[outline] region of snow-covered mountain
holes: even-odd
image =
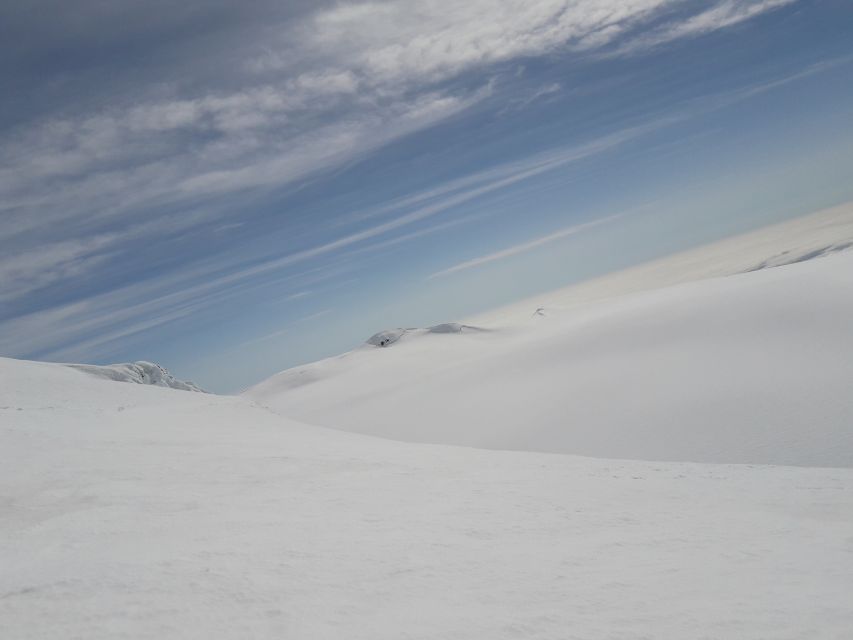
[[[192,382],[177,379],[170,372],[160,365],[145,361],[138,361],[133,363],[116,364],[103,366],[79,364],[68,364],[67,366],[78,370],[93,376],[115,381],[150,385],[194,392],[205,392]]]
[[[572,308],[547,308],[544,316],[529,308],[525,321],[487,331],[410,332],[388,349],[361,348],[339,357],[286,371],[248,390],[246,396],[284,415],[317,425],[408,441],[592,455],[599,457],[706,462],[853,466],[853,254],[847,253],[803,263],[616,297]]]

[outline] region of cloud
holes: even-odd
[[[792,4],[798,0],[755,0],[746,2],[735,0],[725,0],[712,5],[703,11],[684,20],[663,25],[633,38],[617,49],[614,53],[624,54],[646,50],[679,39],[701,35],[736,25],[764,13]]]
[[[281,279],[306,285],[315,281],[317,270],[341,275],[340,268],[327,259],[343,250],[342,259],[375,251],[449,229],[468,220],[464,218],[440,221],[393,237],[393,232],[421,223],[468,202],[578,161],[605,153],[661,129],[715,109],[724,108],[767,91],[849,61],[849,56],[813,65],[804,70],[774,80],[688,102],[668,116],[606,135],[588,142],[537,154],[519,161],[500,164],[349,216],[348,223],[384,218],[388,219],[329,241],[289,253],[261,258],[254,256],[248,266],[240,256],[229,261],[214,256],[167,276],[135,283],[79,301],[0,321],[0,353],[55,358],[84,358],[129,335],[171,322],[254,287],[270,284],[259,278],[320,257],[328,257],[323,266],[288,275]],[[104,233],[92,244],[46,245],[44,255],[33,252],[31,273],[34,278],[42,268],[49,272],[51,262],[61,265],[64,260],[84,266],[88,250],[106,251],[113,236]],[[153,220],[116,235],[115,242],[192,226],[205,216],[203,209],[194,215]],[[564,236],[542,238],[445,269],[431,276],[435,278],[531,249]],[[26,285],[13,288],[18,295],[27,289]],[[575,226],[555,233],[575,233]],[[368,245],[364,243],[383,236],[391,236]]]
[[[465,261],[429,275],[427,279],[445,277],[459,272],[518,255],[595,227],[605,224],[622,217],[621,213],[612,216],[564,228],[542,237],[512,246],[502,250]]]
[[[34,355],[55,358],[79,358],[119,339],[185,317],[191,313],[245,291],[249,282],[320,257],[329,256],[343,249],[354,249],[353,255],[376,251],[466,222],[465,218],[442,222],[369,245],[357,246],[363,243],[433,218],[453,208],[568,164],[603,153],[669,124],[671,120],[665,119],[614,133],[586,143],[532,156],[521,162],[509,163],[470,175],[429,191],[429,199],[423,204],[426,194],[402,201],[403,208],[389,219],[336,239],[284,255],[254,261],[248,265],[232,264],[227,266],[217,261],[201,264],[168,277],[137,283],[87,299],[85,305],[72,304],[0,322],[0,352],[15,355]],[[311,270],[286,279],[311,280]],[[40,331],[32,333],[32,326],[42,327]],[[334,265],[326,263],[324,269],[334,269]]]
[[[115,241],[115,234],[104,234],[87,239],[75,239],[47,244],[21,253],[0,257],[0,301],[5,302],[60,280],[76,277],[109,258],[108,254],[98,252]]]
[[[697,13],[690,12],[691,3],[675,0],[599,0],[582,2],[567,0],[520,0],[455,2],[451,0],[399,0],[395,2],[347,2],[318,12],[298,27],[286,32],[280,51],[270,50],[253,61],[252,67],[258,71],[291,69],[294,59],[313,60],[319,64],[342,65],[365,83],[389,92],[416,84],[436,83],[476,68],[559,52],[581,52],[603,48],[663,16],[665,23],[655,28],[654,44],[720,29],[789,3],[795,0],[724,0],[706,4],[706,9]]]
[[[473,214],[459,217],[415,231],[395,236],[389,239],[373,243],[357,249],[350,250],[346,255],[351,256],[361,254],[375,253],[387,248],[397,246],[419,238],[441,232],[449,229],[467,224],[473,221],[485,218],[486,214]]]
[[[726,27],[787,4],[793,0],[722,0],[697,13],[672,13],[672,7],[691,7],[689,2],[668,0],[605,0],[578,2],[555,0],[523,0],[455,2],[401,0],[397,2],[352,2],[323,7],[279,25],[280,37],[258,43],[266,53],[234,62],[226,69],[227,87],[194,89],[194,95],[137,100],[112,99],[80,116],[55,115],[7,135],[0,146],[0,187],[7,219],[0,229],[0,241],[25,233],[49,234],[58,224],[71,221],[101,224],[123,219],[142,208],[195,201],[248,190],[277,188],[350,161],[395,140],[450,118],[493,95],[489,82],[455,82],[463,73],[488,71],[498,65],[537,56],[601,50],[627,37],[631,52]],[[647,35],[632,35],[662,17],[667,18]],[[552,93],[556,86],[548,84],[538,95]]]
[[[600,154],[668,125],[684,116],[677,118],[666,118],[613,133],[583,144],[533,156],[522,162],[484,172],[489,178],[484,180],[483,175],[477,174],[463,181],[454,181],[454,185],[474,183],[470,188],[459,190],[433,202],[398,215],[386,221],[322,244],[311,247],[241,269],[236,269],[216,280],[206,283],[206,287],[233,283],[325,255],[433,217],[450,209],[490,193],[583,159]]]
[[[516,99],[510,99],[504,108],[499,111],[499,115],[505,115],[508,113],[519,111],[526,108],[533,103],[549,96],[553,96],[559,93],[562,89],[562,84],[554,82],[543,86],[524,97]]]
[[[551,82],[523,101],[501,94],[500,73],[515,74],[529,58],[615,50],[627,54],[736,24],[788,3],[784,0],[725,0],[697,5],[683,0],[516,0],[250,3],[189,3],[174,11],[148,11],[150,3],[135,3],[125,11],[84,0],[72,13],[56,5],[62,19],[37,21],[39,32],[56,40],[40,43],[42,56],[124,36],[138,47],[169,39],[171,31],[182,37],[163,51],[171,68],[138,69],[136,60],[91,94],[74,88],[54,102],[39,101],[40,111],[18,115],[0,135],[0,301],[26,300],[35,311],[0,321],[0,351],[7,353],[87,356],[117,340],[177,320],[246,288],[249,283],[311,260],[347,252],[363,254],[452,227],[456,222],[439,219],[444,212],[523,181],[606,151],[668,124],[665,120],[488,169],[367,210],[341,215],[336,224],[322,221],[326,237],[288,249],[285,254],[258,256],[210,254],[188,257],[173,270],[144,281],[140,272],[128,274],[132,284],[53,308],[38,292],[67,283],[71,294],[76,280],[123,267],[127,253],[187,231],[223,233],[245,225],[240,235],[252,233],[253,199],[359,160],[383,146],[446,121],[489,101],[523,105],[563,89]],[[39,56],[33,44],[20,39],[8,50],[19,55],[22,70]],[[221,31],[188,34],[201,16],[209,16]],[[68,81],[48,83],[37,77],[37,86],[69,86]],[[354,225],[340,236],[332,230],[344,225]],[[71,66],[88,57],[68,55]]]
[[[295,326],[321,318],[334,312],[333,308],[328,308],[299,318],[286,323],[282,328],[270,333],[241,342],[228,349],[225,353],[231,353],[245,348],[252,345],[268,341],[283,336],[292,332]]]
[[[140,241],[167,234],[174,234],[194,226],[206,213],[197,211],[186,211],[182,216],[158,219],[128,226],[115,231],[41,244],[33,247],[12,249],[0,259],[0,301],[8,303],[61,281],[75,279],[83,276],[122,254],[124,249]]]
[[[50,122],[11,141],[0,154],[0,190],[6,197],[7,219],[0,229],[0,241],[38,228],[47,229],[61,221],[82,220],[93,223],[127,219],[132,211],[166,202],[190,202],[254,188],[274,188],[328,167],[336,166],[377,147],[460,112],[486,95],[487,87],[452,96],[439,92],[430,92],[411,99],[393,101],[380,108],[355,110],[346,117],[309,127],[287,126],[288,104],[277,104],[273,95],[251,93],[214,101],[208,99],[197,104],[137,107],[130,114],[112,113],[91,117],[80,123],[66,120]],[[208,131],[204,140],[186,139],[180,131],[188,126]],[[270,137],[260,133],[268,129],[277,129]],[[268,110],[256,105],[267,101]]]

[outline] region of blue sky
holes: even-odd
[[[706,242],[853,199],[853,8],[846,0],[682,0],[308,2],[187,2],[177,11],[169,2],[7,2],[0,11],[0,64],[6,88],[0,111],[0,354],[14,357],[100,363],[147,359],[216,391],[234,391],[284,368],[347,350],[380,329],[446,321]]]

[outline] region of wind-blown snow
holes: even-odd
[[[853,626],[850,583],[853,572],[853,470],[617,461],[400,443],[300,425],[239,397],[221,397],[96,379],[65,367],[0,359],[0,487],[0,618],[4,639],[57,638],[293,638],[367,640],[455,638],[509,639],[514,638],[843,638]],[[469,339],[464,335],[426,336],[420,341]],[[375,349],[380,358],[400,351]]]
[[[362,350],[281,373],[247,391],[248,396],[284,415],[315,424],[401,440],[636,459],[836,466],[853,466],[853,254],[847,253],[818,260],[612,298],[581,306],[547,309],[544,316],[529,308],[525,321],[489,332],[421,336],[419,340],[401,341],[389,350]]]

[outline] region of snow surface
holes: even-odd
[[[97,377],[116,381],[151,385],[195,392],[204,392],[201,388],[191,382],[179,380],[161,365],[145,361],[101,366],[82,364],[68,364],[67,366]]]
[[[479,638],[687,639],[692,638],[846,638],[853,625],[850,591],[853,571],[853,470],[636,462],[401,443],[301,425],[239,397],[223,397],[100,380],[65,367],[0,358],[0,488],[0,619],[3,638],[233,638],[390,639]],[[413,341],[469,339],[464,335],[427,336]],[[374,349],[383,358],[399,349]]]
[[[529,308],[524,322],[486,332],[411,333],[387,350],[366,348],[279,374],[245,392],[247,396],[283,415],[319,425],[402,440],[506,449],[569,453],[611,458],[853,467],[853,252],[817,260],[610,298],[570,308],[546,308],[545,316]]]

